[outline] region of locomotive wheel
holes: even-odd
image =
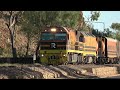
[[[99,58],[99,64],[103,64],[103,59],[101,58]]]
[[[87,64],[88,60],[87,57],[84,57],[82,64],[83,62],[83,64]]]
[[[72,54],[68,54],[68,59],[67,63],[71,64],[72,62]]]
[[[96,56],[95,59],[94,64],[98,64],[98,58]]]
[[[108,61],[106,57],[105,60],[105,64],[108,64]]]
[[[96,57],[92,57],[94,58],[93,61],[94,64],[97,64],[97,58]]]
[[[82,62],[82,56],[80,55],[78,55],[77,60],[77,64],[81,64]]]
[[[77,59],[77,64],[80,64],[80,58],[78,54]]]
[[[83,61],[83,56],[80,56],[80,59],[81,63],[80,61],[81,65]]]
[[[118,59],[118,64],[120,64],[120,59]]]
[[[69,63],[67,60],[66,63],[65,61],[63,65],[68,65]]]
[[[107,64],[110,64],[110,60],[111,59],[107,58]]]
[[[107,63],[105,62],[105,58],[102,58],[102,64],[103,64]]]
[[[116,64],[120,64],[120,61],[118,57],[117,60]]]
[[[110,60],[110,64],[113,64],[113,60],[111,58]]]
[[[119,64],[119,59],[117,59],[116,64]]]
[[[114,64],[114,59],[111,59],[111,64]]]
[[[104,58],[101,59],[101,64],[104,64],[105,62]]]
[[[94,57],[88,57],[88,62],[89,64],[93,64],[94,61]]]
[[[114,57],[113,59],[113,64],[115,64],[116,63],[116,59]]]
[[[115,58],[115,63],[116,65],[118,61],[117,60],[119,59]]]

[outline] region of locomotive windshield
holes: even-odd
[[[61,34],[60,32],[59,34],[55,34],[55,40],[66,40],[66,34],[64,33]]]
[[[41,40],[53,40],[54,39],[54,35],[51,33],[42,33],[41,36]]]
[[[41,36],[41,40],[66,40],[66,35],[67,37],[66,33],[42,33]]]

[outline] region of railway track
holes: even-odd
[[[72,64],[66,65],[61,65],[55,66],[49,65],[49,66],[38,64],[27,64],[23,65],[17,64],[4,64],[6,65],[1,65],[0,68],[1,68],[0,71],[0,75],[1,79],[3,77],[10,79],[12,78],[19,79],[23,79],[21,78],[26,79],[97,79],[101,77],[98,77],[92,73],[90,72],[91,68],[100,68],[100,67],[104,69],[104,67],[117,67],[117,69],[120,69],[120,65],[119,64],[115,64],[114,66],[114,64],[110,65],[111,64],[99,65],[88,64],[84,65],[70,65]],[[110,73],[109,71],[108,73]]]
[[[73,66],[69,65],[63,65],[55,66],[49,65],[51,66],[42,66],[43,67],[40,66],[37,68],[43,68],[44,67],[44,70],[48,70],[46,71],[53,73],[54,71],[54,74],[57,74],[55,78],[59,78],[58,79],[60,78],[67,79],[76,79],[89,78],[98,78],[96,76],[91,73],[87,73],[86,70],[84,70],[78,67],[80,65],[75,66],[77,65],[71,65]]]
[[[69,74],[74,76],[78,78],[98,78],[96,76],[91,73],[89,73],[84,69],[78,67],[78,65],[66,65],[68,66],[63,65],[62,66],[58,66],[61,68],[69,72]]]

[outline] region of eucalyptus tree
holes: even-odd
[[[14,45],[14,41],[15,43],[14,38],[16,28],[15,30],[15,27],[16,23],[17,25],[17,21],[18,23],[21,17],[24,12],[25,11],[0,11],[0,18],[4,19],[5,23],[6,27],[7,26],[9,34],[10,34],[10,38],[9,36],[11,42],[11,46],[12,54],[13,57],[17,57],[16,49]]]
[[[30,38],[34,37],[36,38],[36,42],[38,42],[36,49],[36,54],[39,48],[39,43],[41,30],[46,26],[63,26],[70,27],[74,29],[76,29],[78,26],[80,18],[80,12],[78,11],[25,11],[21,20],[21,24],[20,22],[23,31],[25,32],[28,37],[28,41],[30,41]],[[27,50],[26,54],[27,56],[28,49]],[[29,48],[29,45],[26,46],[28,46],[27,48]],[[29,44],[29,42],[27,43]]]
[[[120,23],[112,23],[110,27],[111,28],[114,30],[115,30],[116,34],[116,39],[120,40]]]

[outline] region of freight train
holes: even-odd
[[[89,64],[87,63],[102,64],[115,63],[119,63],[120,57],[120,41],[118,41],[114,39],[101,36],[96,36],[90,33],[80,31],[80,30],[75,31],[70,28],[57,26],[49,26],[51,27],[46,27],[42,30],[40,40],[39,46],[40,58],[40,62],[43,64],[50,64],[55,65],[62,64],[66,64],[70,63],[75,64]]]

